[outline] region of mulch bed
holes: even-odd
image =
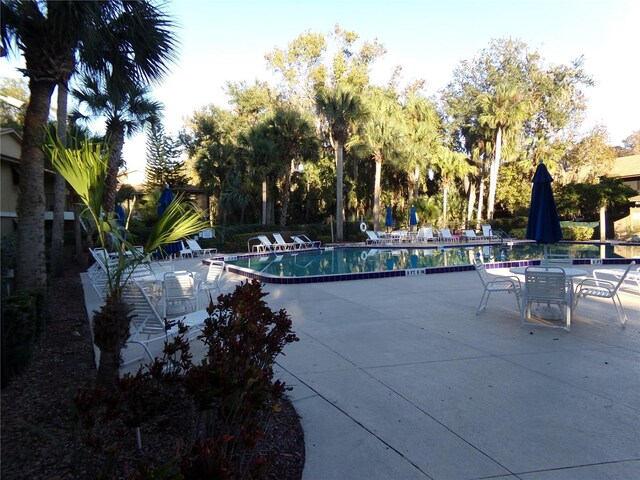
[[[62,278],[53,280],[50,290],[48,323],[36,346],[33,358],[21,376],[12,380],[1,392],[1,478],[30,480],[83,479],[91,478],[86,469],[86,460],[91,458],[84,447],[73,439],[71,416],[72,399],[78,389],[92,386],[96,372],[93,360],[93,349],[78,268],[71,265]],[[285,400],[282,411],[270,423],[265,439],[259,445],[261,452],[270,453],[273,458],[266,473],[267,479],[296,480],[301,478],[304,464],[304,436],[298,416],[290,402]],[[172,437],[167,432],[174,432],[176,422],[166,418],[143,434],[145,443],[156,447],[162,443],[171,451]]]

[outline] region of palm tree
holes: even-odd
[[[435,157],[435,168],[439,171],[441,179],[441,183],[443,190],[443,200],[442,227],[448,226],[447,210],[448,198],[449,189],[454,185],[455,181],[461,179],[467,175],[475,173],[476,168],[468,163],[466,155],[462,153],[453,151],[447,147],[441,146],[438,151]]]
[[[95,2],[65,2],[7,1],[3,0],[0,8],[2,40],[2,48],[9,52],[14,44],[23,54],[25,61],[24,75],[28,78],[30,95],[25,117],[21,150],[19,194],[17,209],[20,225],[18,236],[16,279],[17,290],[46,287],[46,275],[44,233],[44,154],[42,148],[45,140],[52,93],[57,83],[67,78],[74,68],[74,52],[84,32],[84,22],[78,22],[78,18],[95,11]]]
[[[419,195],[420,172],[429,167],[430,159],[437,150],[440,138],[441,122],[433,104],[424,98],[412,93],[403,109],[404,116],[407,120],[406,158],[403,166],[408,178],[408,203],[411,204],[413,197]]]
[[[476,104],[480,111],[478,118],[480,125],[489,127],[495,131],[494,155],[490,168],[490,178],[487,211],[487,219],[493,219],[495,199],[499,169],[501,161],[501,151],[503,144],[503,136],[509,129],[517,127],[523,122],[529,110],[524,96],[517,88],[504,84],[496,85],[495,94],[487,93],[482,94],[476,99]]]
[[[113,76],[103,78],[85,75],[81,76],[81,87],[72,90],[72,94],[78,102],[80,107],[86,107],[92,115],[106,117],[106,140],[109,147],[109,166],[106,180],[106,186],[103,209],[109,213],[114,210],[117,185],[117,173],[123,164],[122,152],[125,139],[144,128],[146,123],[156,121],[162,109],[162,104],[149,98],[149,89],[135,83],[123,90],[118,90],[117,83],[112,82]],[[77,121],[85,121],[90,118],[76,110],[71,114]]]
[[[315,100],[317,109],[327,124],[331,143],[334,149],[336,165],[336,236],[338,241],[343,240],[344,213],[343,208],[343,151],[351,123],[362,114],[361,100],[351,92],[340,87],[329,90],[322,88],[317,94]]]
[[[144,254],[139,254],[134,246],[127,239],[127,232],[120,225],[113,214],[103,215],[102,209],[108,165],[100,145],[86,142],[79,149],[67,149],[58,144],[50,147],[52,163],[76,192],[85,208],[85,213],[96,229],[99,243],[104,249],[108,235],[118,254],[118,266],[107,270],[109,291],[105,304],[94,317],[93,325],[94,341],[101,351],[96,381],[98,385],[110,387],[118,376],[121,350],[129,336],[130,308],[122,301],[122,287],[127,279],[127,275],[149,255],[160,247],[194,234],[208,226],[200,220],[200,213],[182,202],[178,195],[155,224],[144,247]]]
[[[2,18],[1,29],[3,51],[9,51],[14,44],[24,56],[26,67],[23,72],[29,79],[30,98],[25,116],[20,165],[20,194],[17,208],[21,226],[18,233],[18,266],[16,270],[16,284],[18,289],[38,288],[46,286],[46,270],[44,252],[44,160],[43,149],[52,93],[56,84],[66,82],[75,69],[75,52],[80,51],[80,63],[94,71],[118,71],[118,82],[160,79],[166,71],[167,63],[172,57],[175,39],[170,30],[174,24],[148,1],[128,2],[117,1],[89,2],[16,0],[2,0],[0,14]]]
[[[240,135],[239,141],[242,154],[247,157],[249,168],[255,171],[260,180],[262,186],[261,191],[261,223],[264,225],[268,223],[267,207],[269,198],[268,195],[268,181],[278,169],[274,161],[277,155],[276,145],[269,137],[267,124],[263,122],[254,126],[247,132]]]
[[[382,165],[385,161],[396,159],[401,155],[403,138],[405,134],[402,121],[401,121],[399,104],[393,99],[389,98],[384,92],[376,91],[366,100],[367,118],[359,127],[356,134],[349,143],[356,152],[371,159],[375,164],[374,196],[373,203],[374,230],[379,230],[380,220],[381,174],[382,170]]]
[[[290,197],[292,165],[294,161],[316,161],[319,155],[319,143],[313,123],[296,108],[277,108],[274,113],[266,122],[268,137],[273,143],[277,152],[279,167],[283,177],[283,195],[281,207],[280,225],[284,227],[287,223],[289,201]]]

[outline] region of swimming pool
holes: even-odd
[[[490,269],[537,264],[542,256],[542,246],[530,243],[513,244],[435,247],[425,248],[343,247],[296,251],[265,255],[250,255],[225,258],[228,271],[269,283],[308,283],[403,276],[473,270],[472,260],[480,256]],[[628,263],[627,258],[640,258],[640,245],[577,243],[563,242],[550,246],[549,253],[568,254],[574,259],[574,264],[607,264]]]

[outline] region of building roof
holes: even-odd
[[[640,177],[640,155],[630,155],[632,156],[619,157],[615,159],[615,163],[611,173],[613,177],[619,177],[623,179],[627,178]]]
[[[0,154],[3,160],[13,163],[19,163],[22,138],[15,130],[8,128],[2,128],[0,131]]]

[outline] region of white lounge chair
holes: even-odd
[[[193,251],[186,245],[184,241],[180,241],[181,246],[181,249],[179,253],[181,258],[189,257],[193,257]]]
[[[571,323],[571,315],[573,304],[571,283],[568,283],[563,269],[558,267],[528,267],[525,271],[525,284],[522,290],[521,299],[521,326],[541,326],[555,328],[562,328],[569,332]],[[539,321],[531,322],[531,308],[532,304],[545,304],[548,310],[551,304],[558,305],[563,321],[563,325],[552,323],[541,317]]]
[[[296,235],[292,236],[292,240],[298,244],[300,248],[320,248],[322,242],[309,239],[306,235],[302,234],[300,235]]]
[[[484,265],[481,260],[475,258],[474,263],[475,269],[480,277],[484,287],[484,292],[477,310],[476,315],[477,315],[485,309],[491,293],[499,292],[514,293],[518,307],[520,311],[520,305],[521,283],[517,276],[506,276],[489,274],[486,270]]]
[[[494,233],[490,224],[483,224],[482,227],[482,235],[486,240],[493,241],[502,241],[502,237]]]
[[[280,233],[272,233],[275,240],[275,250],[285,251],[292,250],[299,247],[295,242],[286,242]]]
[[[619,320],[624,328],[626,323],[627,317],[618,294],[618,291],[636,262],[632,261],[620,277],[616,284],[602,279],[586,279],[579,283],[576,288],[575,301],[575,305],[577,308],[578,301],[582,298],[592,297],[597,298],[607,298],[611,299],[615,308]]]
[[[365,242],[369,245],[387,245],[391,243],[391,239],[383,238],[379,237],[377,233],[373,231],[367,229],[366,233],[368,237]]]
[[[417,238],[415,239],[419,242],[424,242],[435,241],[435,238],[433,234],[433,228],[431,227],[423,227],[418,230]]]
[[[248,250],[255,252],[268,252],[275,251],[275,245],[264,235],[259,235],[248,240]],[[258,243],[251,243],[257,240]]]
[[[135,329],[126,344],[135,344],[140,345],[151,362],[155,359],[149,347],[156,343],[168,341],[170,337],[179,334],[178,320],[188,329],[185,334],[185,338],[190,341],[200,334],[205,321],[209,316],[206,310],[198,310],[171,320],[171,326],[165,325],[165,330],[163,334],[151,337]],[[138,357],[129,359],[123,366],[128,366],[143,359],[145,355]]]
[[[192,251],[193,255],[214,255],[218,252],[216,248],[202,248],[199,244],[195,239],[186,239],[187,244],[188,248]]]
[[[485,239],[483,238],[485,237],[478,236],[474,230],[469,229],[465,230],[464,230],[462,236],[461,234],[461,239],[468,242],[473,241],[477,241]]]
[[[440,241],[447,242],[458,242],[459,240],[458,238],[453,236],[451,233],[449,228],[443,228],[440,232],[440,234],[438,238]]]

